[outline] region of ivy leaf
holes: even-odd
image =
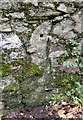
[[[73,47],[74,46],[78,45],[78,42],[76,40],[72,39],[71,41],[70,39],[70,43]]]
[[[79,65],[80,68],[83,68],[83,64],[81,62]]]

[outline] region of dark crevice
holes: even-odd
[[[23,37],[24,35],[23,34],[21,35],[20,33],[16,33],[20,39],[22,43],[22,46],[25,52],[25,59],[27,62],[31,62],[31,58],[30,53],[26,50],[28,49],[27,45],[29,42],[27,39],[27,44],[24,38]],[[27,38],[28,40],[28,37]]]
[[[50,38],[48,37],[46,50],[47,59],[46,60],[47,67],[49,67],[49,75],[52,76],[52,69],[51,58],[49,57],[51,45],[52,45]],[[51,28],[49,32],[49,36],[51,36],[53,27],[52,21],[51,23]],[[48,71],[47,70],[47,72],[48,72]]]
[[[43,34],[40,34],[40,37],[43,37]]]

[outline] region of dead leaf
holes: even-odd
[[[66,112],[64,110],[60,110],[59,109],[58,114],[61,118],[66,118],[66,115],[64,113]]]
[[[65,113],[65,110],[60,110],[59,109],[58,114],[61,118],[65,118],[67,116],[63,113]]]
[[[69,113],[65,115],[67,116],[65,117],[70,118],[75,118],[73,114],[71,113]]]
[[[62,105],[64,105],[64,106],[69,104],[65,101],[62,101]]]
[[[65,114],[63,114],[59,117],[62,118],[67,118]]]
[[[48,115],[46,116],[52,116],[52,111],[48,112]]]
[[[58,109],[58,105],[57,104],[53,106],[52,109],[53,110],[57,110]]]
[[[69,112],[78,112],[79,110],[77,105],[76,107],[72,108],[70,108]]]

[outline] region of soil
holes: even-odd
[[[81,106],[76,105],[74,104],[70,101],[64,101],[64,100],[59,102],[53,106],[48,105],[44,105],[36,107],[25,107],[16,112],[12,112],[8,115],[3,115],[1,118],[1,120],[62,120],[63,118],[67,118],[71,120],[83,120],[83,107]]]

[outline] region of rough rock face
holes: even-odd
[[[76,37],[76,35],[73,31],[72,29],[74,28],[73,23],[73,21],[66,18],[58,24],[55,25],[53,32],[54,34],[59,36],[59,37],[67,39],[71,39],[75,37]]]
[[[7,34],[9,35],[5,34],[1,34],[0,37],[1,42],[0,43],[0,47],[2,47],[4,49],[9,49],[14,48],[12,49],[16,48],[19,48],[21,46],[21,42],[17,35],[15,34],[16,35],[12,34]]]
[[[17,106],[22,102],[24,102],[24,104],[28,104],[32,105],[32,103],[37,104],[41,101],[41,102],[45,99],[45,95],[48,93],[44,90],[50,87],[55,87],[56,82],[53,86],[56,76],[56,72],[63,72],[74,73],[79,71],[77,64],[79,63],[74,58],[76,54],[79,59],[79,55],[78,51],[80,51],[83,38],[82,21],[83,17],[82,13],[83,11],[82,6],[83,8],[83,0],[52,0],[50,3],[49,1],[35,0],[1,0],[0,3],[0,54],[3,58],[0,57],[1,62],[2,66],[0,72],[0,76],[4,71],[5,75],[0,80],[0,93],[5,86],[9,87],[5,89],[7,92],[7,96],[5,104],[9,105],[9,104],[14,106],[13,102],[15,102],[15,106]],[[8,96],[11,91],[10,87],[11,85],[12,87],[12,92],[14,89],[16,93],[17,91],[16,97],[17,99],[11,97],[11,100]],[[66,64],[70,66],[69,61],[72,62],[75,61],[74,65],[77,65],[73,68],[66,68],[63,61],[69,62]],[[9,84],[3,85],[3,87],[1,87],[4,80],[7,82],[10,81],[10,86],[8,86]],[[69,46],[74,44],[75,45],[74,49],[70,49]],[[15,79],[14,84],[11,84],[13,80],[13,78]],[[12,80],[10,80],[10,75],[12,76]],[[18,84],[14,85],[16,80]],[[2,105],[0,101],[0,105],[2,109]],[[51,73],[51,77],[49,77],[50,75]],[[43,94],[44,92],[44,96],[42,96]],[[19,88],[18,86],[19,83]]]
[[[45,62],[46,58],[47,58],[46,51],[47,43],[49,34],[51,27],[51,23],[48,21],[41,24],[41,25],[36,28],[32,34],[30,41],[30,45],[28,51],[28,52],[33,54],[31,54],[32,59],[32,63],[33,62],[37,64],[40,65]]]

